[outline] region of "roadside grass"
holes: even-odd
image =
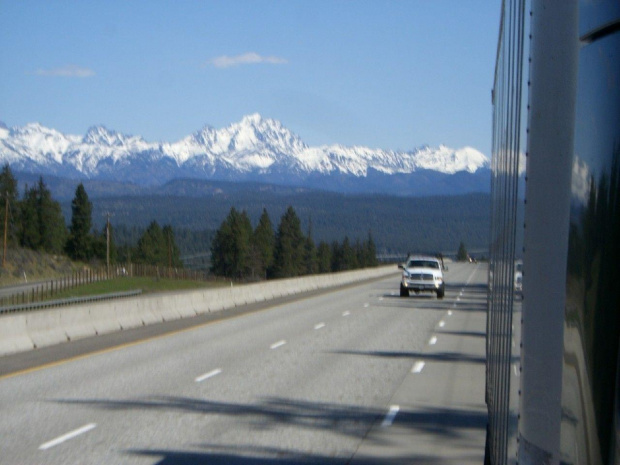
[[[86,284],[62,291],[45,300],[55,299],[62,299],[74,297],[82,297],[140,290],[144,293],[170,292],[187,290],[204,289],[223,287],[230,285],[228,281],[197,281],[147,277],[121,277],[113,279]]]

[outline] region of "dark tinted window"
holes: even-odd
[[[414,268],[414,267],[418,268],[422,267],[423,268],[430,268],[439,269],[439,265],[438,263],[434,261],[424,260],[411,260],[408,264],[409,269],[410,268]]]

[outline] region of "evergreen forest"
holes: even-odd
[[[456,196],[402,197],[373,194],[353,195],[265,184],[215,181],[180,180],[146,191],[135,186],[118,183],[66,180],[49,176],[50,186],[41,178],[29,177],[27,185],[20,172],[17,183],[8,165],[1,170],[0,197],[8,207],[8,244],[55,253],[62,253],[81,261],[106,261],[108,252],[112,263],[127,262],[186,267],[213,271],[224,276],[253,279],[346,269],[365,264],[362,251],[371,242],[379,257],[403,255],[411,251],[455,255],[459,244],[463,242],[483,256],[488,244],[489,218],[489,195],[481,193]],[[290,252],[294,258],[290,268],[278,260]],[[232,254],[224,260],[218,252],[227,248]],[[306,261],[300,266],[298,257],[305,254]],[[306,251],[302,253],[300,243],[305,241]],[[231,230],[235,232],[235,239],[231,241]]]

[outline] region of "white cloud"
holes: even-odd
[[[68,65],[63,67],[48,69],[38,69],[34,74],[41,76],[60,77],[87,78],[94,76],[95,72],[91,69],[74,65]]]
[[[217,57],[207,62],[217,68],[227,68],[241,65],[252,64],[259,64],[263,63],[272,64],[283,64],[287,63],[287,60],[283,58],[274,56],[262,56],[254,52],[251,52],[234,56],[223,56]]]

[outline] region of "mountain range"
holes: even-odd
[[[278,121],[251,114],[225,128],[217,129],[208,126],[176,142],[148,142],[141,137],[122,134],[100,126],[92,126],[84,136],[68,135],[36,123],[10,128],[0,122],[0,164],[8,163],[14,172],[49,175],[65,178],[130,183],[142,186],[159,186],[176,179],[189,179],[255,182],[304,187],[348,193],[379,193],[403,196],[436,195],[451,195],[490,191],[490,161],[484,154],[471,147],[454,149],[441,145],[436,148],[424,146],[408,151],[397,151],[337,145],[309,146]]]

